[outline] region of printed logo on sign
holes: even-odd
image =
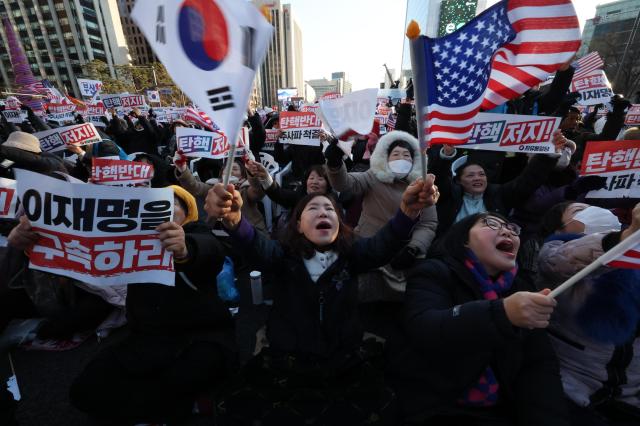
[[[229,40],[227,24],[223,14],[214,1],[210,0],[185,0],[179,10],[178,25],[178,30],[181,44],[185,53],[194,65],[205,71],[211,71],[217,68],[225,59],[229,51]]]
[[[491,122],[481,123],[475,124],[471,135],[468,143],[471,144],[498,143],[502,134],[506,121],[497,121],[495,122]]]
[[[504,134],[500,143],[500,146],[508,146],[541,143],[549,141],[551,138],[555,123],[555,119],[548,119],[544,120],[540,120],[507,124]]]

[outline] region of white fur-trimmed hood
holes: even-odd
[[[411,182],[422,176],[422,172],[420,156],[420,149],[418,139],[406,132],[402,131],[391,131],[380,138],[370,158],[370,168],[373,172],[376,178],[382,182],[387,183],[393,183],[395,176],[388,166],[388,148],[395,140],[401,140],[406,142],[413,147],[413,167],[406,179]]]

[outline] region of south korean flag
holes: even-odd
[[[172,78],[189,97],[196,104],[220,127],[232,143],[236,141],[243,121],[256,71],[261,64],[271,39],[273,28],[251,2],[236,0],[138,0],[131,16],[142,31]]]
[[[160,95],[158,91],[147,91],[147,97],[149,102],[152,103],[160,103]]]

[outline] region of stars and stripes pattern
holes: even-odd
[[[396,123],[396,115],[392,113],[389,113],[386,124],[386,127],[387,131],[391,131],[395,129]]]
[[[633,269],[640,269],[640,243],[634,247],[630,249],[616,259],[608,263],[607,266],[616,268]]]
[[[423,146],[431,144],[461,144],[468,140],[476,115],[480,109],[489,110],[520,95],[530,88],[539,83],[573,57],[580,45],[580,31],[577,16],[570,0],[503,0],[481,14],[456,32],[437,39],[422,36],[419,40],[423,44],[425,63],[423,69],[413,70],[427,75],[426,93],[419,94],[419,98],[426,98],[428,102],[420,101],[421,121],[425,128],[425,138],[422,142]]]
[[[573,65],[575,69],[574,75],[574,79],[582,78],[590,73],[595,70],[602,69],[604,65],[604,62],[598,53],[599,52],[591,52],[576,61]]]
[[[210,130],[216,130],[217,128],[213,122],[205,112],[199,111],[192,107],[188,107],[185,112],[185,116],[184,117],[185,121],[190,121],[194,123]]]

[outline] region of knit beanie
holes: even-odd
[[[186,207],[186,217],[184,221],[181,225],[183,226],[190,222],[194,222],[198,220],[198,211],[195,198],[187,191],[183,188],[177,185],[171,185],[168,187],[173,190],[175,195],[183,202]]]

